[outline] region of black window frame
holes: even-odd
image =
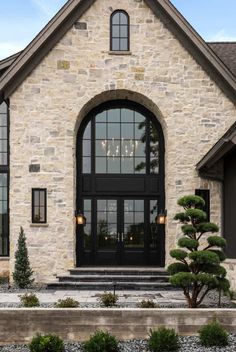
[[[7,238],[6,245],[7,249],[5,253],[4,254],[0,252],[0,257],[9,257],[10,253],[10,242],[9,235],[10,231],[9,226],[10,213],[9,204],[9,195],[10,175],[10,166],[9,168],[10,162],[10,144],[9,140],[10,128],[10,115],[9,108],[10,102],[9,100],[5,100],[0,104],[4,103],[6,104],[6,108],[7,126],[7,163],[5,164],[0,164],[0,174],[6,174],[7,180],[7,221],[6,232],[4,235],[5,238]],[[4,247],[3,240],[3,236],[0,240],[2,240],[2,248]]]
[[[206,221],[209,222],[210,222],[210,190],[208,189],[195,189],[195,195],[199,196],[204,199],[205,203],[205,206],[201,209],[206,213],[207,217]]]
[[[47,222],[47,189],[45,188],[32,188],[32,196],[31,213],[31,220],[33,224],[46,224]],[[35,211],[36,205],[34,204],[35,202],[35,192],[43,192],[44,194],[44,205],[43,203],[44,211],[44,220],[35,220]],[[38,207],[37,205],[37,207],[41,208],[40,202]],[[39,203],[40,201],[40,195],[39,197]]]
[[[102,103],[99,107],[94,109],[90,115],[89,113],[89,119],[84,119],[81,131],[81,144],[79,148],[80,152],[79,158],[82,160],[82,171],[81,173],[83,176],[88,175],[94,176],[95,175],[100,176],[104,174],[108,177],[111,175],[115,175],[120,178],[124,174],[134,178],[134,175],[138,175],[141,177],[147,175],[155,177],[155,176],[162,177],[164,160],[162,160],[164,152],[163,137],[161,128],[158,124],[146,109],[140,107],[140,105],[133,102],[118,100],[116,101],[111,101],[108,103]],[[108,112],[114,109],[119,109],[121,114],[123,109],[128,109],[134,113],[132,114],[138,113],[142,115],[145,119],[146,140],[144,144],[146,145],[146,152],[144,156],[139,157],[134,155],[132,161],[133,162],[137,159],[145,159],[145,168],[144,172],[132,172],[126,173],[121,171],[119,172],[108,172],[107,161],[106,162],[106,171],[102,172],[96,172],[96,160],[103,157],[98,156],[96,153],[96,142],[101,140],[96,138],[96,127],[100,122],[96,123],[96,118],[99,113],[106,112],[106,122],[100,124],[106,123],[106,133],[109,124],[108,117]],[[159,137],[158,142],[159,147],[158,156],[158,171],[152,170],[151,167],[151,161],[154,159],[150,149],[152,145],[150,133],[151,125],[153,125]],[[89,156],[84,153],[83,141],[90,141],[90,152]],[[85,158],[89,158],[90,162],[89,171],[84,171],[83,160]],[[133,124],[133,128],[139,123],[135,122],[122,122],[120,115],[120,122],[113,123],[115,124],[120,125],[120,132],[122,124]],[[84,138],[84,132],[90,123],[90,139]],[[120,170],[122,170],[121,163],[120,165]],[[120,140],[122,140],[122,136],[120,136]],[[120,164],[121,162],[121,155],[120,157]]]
[[[118,9],[120,10],[116,10],[111,14],[110,19],[110,51],[113,52],[129,52],[130,50],[130,17],[128,13],[124,10]],[[122,14],[121,13],[125,15],[127,19],[127,25],[123,25],[119,23],[118,25],[113,23],[113,20],[114,16],[118,13]],[[127,28],[127,37],[121,37],[120,34],[120,29],[122,26],[126,26]],[[127,49],[122,50],[120,47],[121,39],[126,39],[127,41]],[[114,37],[113,34],[113,27],[115,26],[119,26],[119,37]],[[119,39],[119,49],[113,49],[113,39]]]

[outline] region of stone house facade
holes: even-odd
[[[76,265],[166,265],[169,261],[169,251],[175,244],[180,232],[178,224],[172,219],[178,208],[177,199],[185,194],[200,192],[208,201],[210,220],[220,225],[222,235],[230,241],[229,272],[233,279],[236,261],[236,245],[232,231],[233,223],[225,236],[225,201],[229,201],[225,194],[225,160],[231,152],[232,160],[228,163],[230,171],[234,162],[234,124],[236,120],[235,95],[236,79],[232,69],[219,58],[218,47],[204,42],[167,0],[120,0],[118,5],[116,0],[70,0],[23,52],[0,62],[0,77],[1,117],[7,116],[8,126],[3,125],[8,132],[9,145],[1,152],[6,158],[1,169],[1,186],[7,195],[1,199],[3,205],[1,251],[1,270],[12,273],[14,266],[14,257],[20,226],[25,230],[31,264],[38,282],[46,282]],[[154,215],[164,209],[168,210],[168,219],[164,230],[157,230],[159,238],[150,244],[152,231],[149,225],[154,222]],[[81,210],[87,219],[87,229],[81,230],[76,226],[74,214]],[[144,152],[151,142],[157,150],[150,159]],[[135,137],[142,128],[147,137]],[[230,173],[227,182],[236,182]],[[142,120],[149,127],[144,131]],[[154,171],[152,163],[159,163]],[[159,135],[154,141],[152,133]],[[229,139],[222,138],[226,133]],[[140,231],[140,222],[144,226]]]

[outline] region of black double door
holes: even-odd
[[[91,199],[87,198],[83,200],[83,207],[84,213],[87,219],[86,227],[78,229],[77,233],[80,252],[78,257],[79,261],[78,265],[114,265],[134,265],[138,266],[151,265],[163,265],[164,239],[163,228],[158,228],[155,223],[155,218],[158,206],[158,199],[122,197],[118,197],[95,198]]]

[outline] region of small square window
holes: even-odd
[[[32,223],[46,223],[47,221],[47,190],[45,189],[34,188],[33,190],[32,188]]]

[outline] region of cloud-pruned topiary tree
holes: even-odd
[[[171,276],[170,281],[172,285],[182,288],[187,301],[190,308],[197,308],[203,301],[208,292],[212,290],[227,291],[230,286],[229,282],[226,278],[226,271],[224,267],[219,264],[226,259],[223,249],[226,247],[226,240],[218,235],[219,227],[213,223],[206,222],[206,214],[203,210],[205,203],[201,197],[193,195],[185,196],[178,200],[178,204],[184,208],[184,211],[176,214],[174,219],[179,221],[182,225],[181,227],[183,235],[178,241],[179,248],[170,251],[170,255],[177,261],[168,266],[168,271]]]

